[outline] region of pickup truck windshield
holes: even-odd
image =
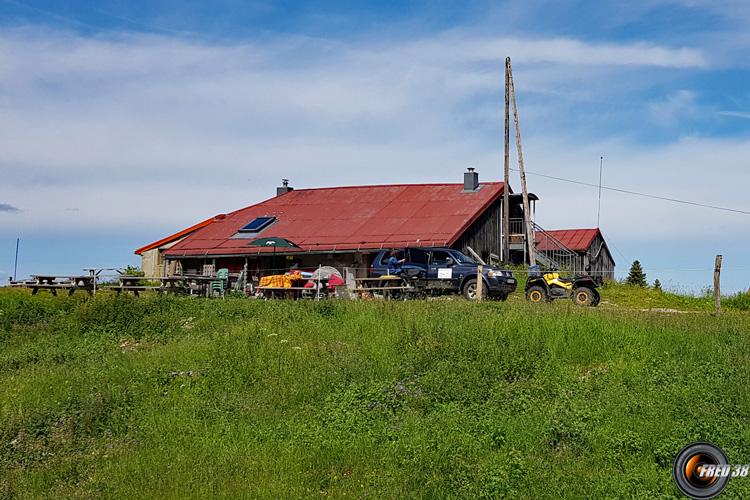
[[[478,262],[472,258],[466,255],[459,251],[455,250],[452,252],[460,263],[467,264],[477,264],[478,266]]]

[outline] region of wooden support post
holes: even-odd
[[[505,127],[504,134],[504,178],[503,201],[503,223],[502,227],[503,249],[503,263],[510,263],[510,229],[509,222],[510,210],[509,203],[510,175],[509,152],[510,126],[509,112],[510,100],[510,90],[509,86],[510,78],[510,57],[506,57],[505,80],[505,102],[504,123]]]
[[[316,297],[315,299],[316,301],[320,299],[320,295],[321,291],[320,288],[321,278],[321,274],[322,264],[319,264],[317,275],[316,292]]]
[[[722,260],[722,255],[717,255],[715,260],[714,279],[714,289],[715,309],[715,313],[717,316],[721,314],[721,303],[720,280],[720,275]]]
[[[486,262],[482,259],[480,255],[475,252],[470,246],[467,246],[466,249],[469,254],[478,262],[483,265],[486,265]]]
[[[517,105],[511,66],[509,58],[506,62],[508,71],[509,83],[509,88],[513,109],[514,121],[519,168],[523,198],[524,221],[528,252],[528,260],[530,265],[535,265],[536,263],[534,251],[535,243],[534,231],[531,225],[529,204],[527,187],[521,140]]]
[[[476,295],[476,300],[481,302],[483,294],[483,266],[479,265],[477,268],[477,272]]]

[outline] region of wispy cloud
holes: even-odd
[[[746,119],[750,119],[750,112],[728,111],[719,111],[718,114],[725,116],[740,118]]]
[[[407,39],[347,42],[298,36],[278,36],[251,43],[212,43],[176,37],[128,34],[93,37],[29,28],[5,31],[0,37],[0,86],[6,104],[0,117],[0,150],[1,197],[15,204],[14,193],[32,191],[40,202],[18,216],[28,228],[77,227],[91,231],[106,227],[179,227],[220,211],[227,211],[269,196],[280,177],[290,177],[296,186],[452,180],[470,163],[495,173],[498,161],[503,59],[513,55],[524,129],[528,139],[553,126],[559,130],[557,138],[574,137],[574,142],[545,149],[545,157],[594,139],[576,134],[575,127],[616,127],[600,110],[603,103],[629,102],[632,93],[649,87],[651,71],[701,70],[707,63],[700,49],[643,43],[593,43],[561,37],[487,37],[464,29]],[[67,211],[73,198],[79,212]],[[154,205],[181,209],[154,209]]]
[[[16,207],[6,203],[0,203],[0,212],[11,213],[16,213],[21,212],[19,211],[21,210]]]
[[[690,119],[696,116],[699,112],[699,107],[697,101],[697,95],[694,91],[686,90],[680,90],[667,95],[664,99],[650,102],[648,108],[654,121],[662,126],[669,127],[677,125],[683,119]]]
[[[743,22],[750,21],[750,4],[745,0],[650,0],[655,3],[669,5],[679,5],[690,8],[701,9],[716,15],[724,17],[735,22]]]

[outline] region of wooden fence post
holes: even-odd
[[[481,301],[483,293],[483,266],[478,264],[477,271],[476,296],[476,300]]]
[[[715,313],[717,316],[721,314],[721,303],[720,280],[720,276],[722,260],[722,255],[717,255],[715,260],[714,279],[714,289],[715,309]]]

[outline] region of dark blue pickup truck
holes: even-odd
[[[397,271],[400,275],[414,277],[424,283],[427,292],[435,295],[453,293],[461,293],[468,299],[475,299],[477,290],[477,261],[457,250],[443,247],[398,248],[396,258],[403,261]],[[501,300],[505,300],[509,294],[516,290],[517,283],[511,271],[492,266],[486,265],[483,268],[483,295]],[[374,259],[370,268],[371,277],[381,277],[389,274],[387,261],[390,257],[391,250],[381,250]]]

